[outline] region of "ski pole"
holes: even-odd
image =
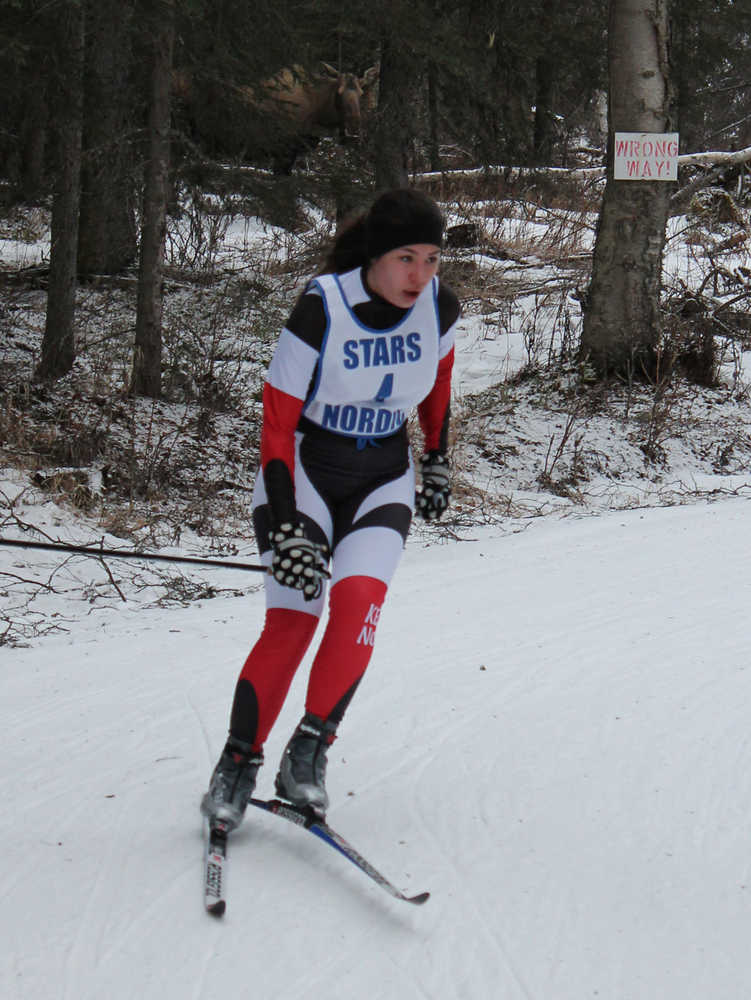
[[[267,573],[269,568],[263,565],[204,558],[122,550],[116,550],[63,543],[58,543],[0,538],[0,545],[12,547],[73,553],[100,558],[140,559],[146,561],[159,561],[207,566],[217,568],[226,568]]]

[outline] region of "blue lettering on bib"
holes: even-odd
[[[420,345],[420,332],[412,332],[407,335],[406,340],[408,348],[407,359],[410,361],[416,361],[420,358],[422,353]]]
[[[342,346],[344,369],[351,370],[361,367],[366,368],[387,365],[394,366],[419,360],[422,355],[421,334],[416,331],[404,337],[398,333],[391,337],[379,336],[345,341]]]
[[[326,404],[323,410],[322,426],[326,429],[355,436],[375,435],[384,435],[399,429],[405,419],[405,414],[399,410],[394,411],[384,408],[348,405],[343,406]]]
[[[357,342],[353,340],[348,340],[343,344],[343,349],[345,357],[343,363],[345,368],[350,370],[359,366],[359,360],[357,354]]]

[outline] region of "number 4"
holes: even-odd
[[[386,375],[378,391],[375,396],[375,401],[380,402],[384,402],[393,392],[393,387],[394,377],[392,373]]]

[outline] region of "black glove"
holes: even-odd
[[[320,595],[324,579],[331,578],[327,566],[327,547],[316,543],[306,537],[304,528],[300,522],[286,522],[271,530],[269,537],[273,552],[271,572],[275,580],[281,584],[302,591],[305,600],[312,600]]]
[[[421,456],[420,462],[422,479],[422,487],[416,494],[415,500],[417,511],[427,521],[440,518],[447,507],[450,499],[451,493],[449,482],[450,466],[446,456],[437,450]]]

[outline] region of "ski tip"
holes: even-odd
[[[213,903],[207,905],[207,912],[213,916],[220,917],[225,913],[226,907],[226,900],[221,899]]]
[[[414,896],[409,897],[405,897],[406,901],[407,901],[416,905],[421,905],[425,903],[430,897],[430,892],[426,891]]]

